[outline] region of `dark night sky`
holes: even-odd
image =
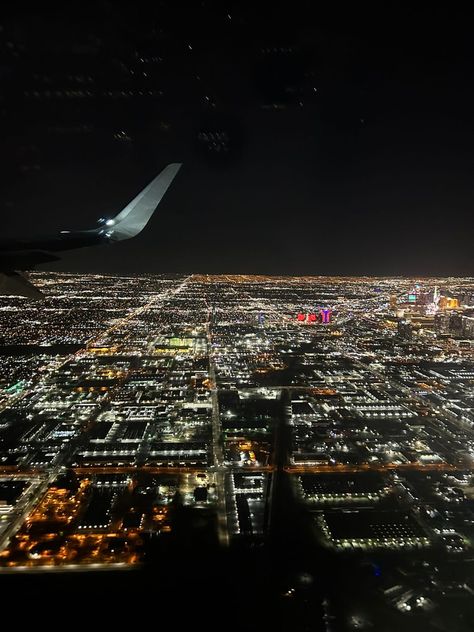
[[[42,4],[41,14],[22,3],[2,19],[0,71],[4,88],[0,122],[3,140],[1,199],[5,234],[42,234],[65,228],[91,228],[99,216],[119,211],[166,163],[183,161],[184,166],[146,231],[129,243],[67,254],[57,270],[123,272],[229,272],[295,274],[406,274],[411,275],[474,274],[472,246],[474,194],[474,112],[472,14],[447,8],[422,10],[385,4],[377,13],[358,6],[347,13],[342,4],[331,11],[299,0],[291,3],[254,3],[196,2],[192,11],[182,2],[158,2],[151,13],[141,4],[84,3]],[[32,99],[24,95],[38,89],[65,90],[68,75],[90,75],[93,95],[125,85],[163,90],[158,99]],[[226,156],[208,151],[198,137],[201,131],[225,131],[230,139]],[[147,78],[124,77],[136,64],[136,52],[162,60],[147,68]],[[116,130],[126,130],[132,142],[113,140]],[[83,135],[70,130],[77,125],[89,126]]]

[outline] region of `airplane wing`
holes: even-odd
[[[26,289],[25,283],[31,285],[25,278],[13,272],[33,269],[36,265],[60,259],[55,253],[85,247],[115,242],[133,238],[144,229],[172,182],[181,167],[181,163],[174,163],[169,165],[140,193],[122,210],[114,218],[99,220],[100,226],[93,229],[78,231],[72,231],[64,230],[52,237],[40,238],[29,240],[17,240],[0,243],[0,273],[3,277],[0,281],[0,294],[11,294],[15,292],[5,290],[15,288],[20,291],[23,286],[24,292],[18,291],[19,294],[31,297],[31,291]]]
[[[41,291],[36,288],[26,277],[21,274],[14,271],[9,271],[7,272],[0,272],[0,295],[13,295],[22,296],[34,299],[40,299],[44,297]]]

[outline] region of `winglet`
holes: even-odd
[[[166,192],[181,166],[181,163],[173,163],[165,167],[156,178],[121,211],[112,219],[105,221],[105,227],[100,230],[107,235],[112,241],[119,241],[129,239],[140,233],[146,225]]]

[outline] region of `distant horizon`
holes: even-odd
[[[367,279],[419,279],[469,279],[474,278],[474,274],[463,275],[459,274],[454,275],[450,274],[442,275],[390,274],[322,274],[290,274],[268,273],[269,274],[257,273],[223,272],[216,273],[200,272],[174,272],[170,271],[164,272],[130,272],[132,273],[121,272],[88,271],[48,270],[34,270],[26,272],[29,274],[38,274],[42,273],[80,275],[96,275],[107,276],[134,277],[147,275],[168,276],[185,276],[238,277],[290,278],[327,279],[335,278],[360,279],[368,278]]]

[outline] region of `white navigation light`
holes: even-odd
[[[113,219],[108,219],[108,221],[107,219],[105,223],[106,225],[107,226],[113,226],[115,224],[115,220]]]

